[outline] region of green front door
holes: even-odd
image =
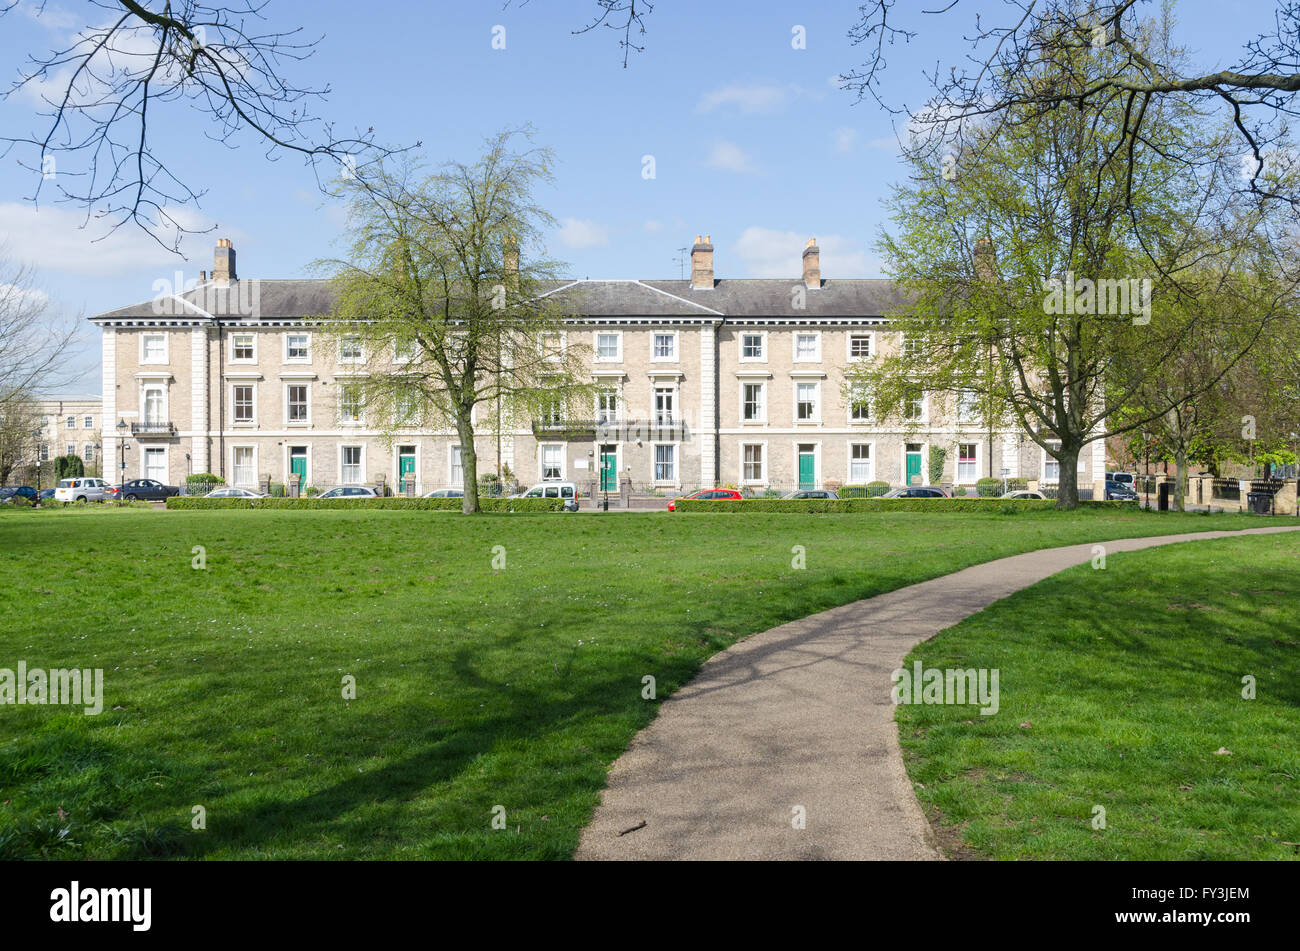
[[[913,449],[913,444],[909,444],[906,453],[906,485],[921,484],[922,456],[919,446]]]
[[[407,490],[408,481],[414,484],[415,478],[415,452],[414,447],[399,447],[399,492],[404,494]]]
[[[815,449],[808,446],[800,446],[798,458],[799,482],[799,488],[804,489],[815,488]]]
[[[618,492],[617,475],[617,454],[616,447],[611,445],[603,445],[601,449],[601,491]]]
[[[305,447],[295,447],[290,449],[290,472],[297,478],[300,495],[305,486],[307,467],[307,452]]]

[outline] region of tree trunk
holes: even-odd
[[[1188,456],[1186,448],[1181,445],[1175,449],[1175,486],[1173,511],[1185,512],[1185,502],[1188,480]]]
[[[1062,446],[1057,457],[1059,466],[1058,492],[1057,509],[1072,510],[1077,509],[1079,504],[1077,463],[1079,447],[1066,448]]]
[[[480,512],[477,484],[477,460],[473,428],[470,419],[470,409],[457,409],[457,431],[460,439],[464,494],[462,504],[462,514],[476,514]]]

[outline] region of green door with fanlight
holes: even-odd
[[[291,447],[290,452],[290,472],[296,479],[298,483],[299,495],[305,487],[307,468],[307,447]]]
[[[800,489],[811,489],[816,487],[815,446],[807,445],[800,445],[798,452],[798,476]]]
[[[906,451],[906,485],[921,485],[922,459],[922,453],[920,444],[907,444]]]
[[[415,480],[415,470],[416,466],[415,451],[414,446],[401,446],[398,451],[399,471],[399,492],[405,495],[409,482],[413,487]]]
[[[618,491],[617,454],[617,447],[613,445],[602,445],[601,450],[601,491],[614,492]]]

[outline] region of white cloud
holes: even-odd
[[[558,237],[562,244],[571,249],[582,249],[607,245],[609,241],[608,229],[590,220],[583,220],[569,217],[562,219]]]
[[[749,155],[733,143],[720,139],[714,146],[705,163],[708,167],[740,173],[753,173],[757,171]]]
[[[799,86],[792,84],[781,85],[769,84],[745,84],[738,83],[725,86],[707,93],[699,101],[696,108],[697,113],[706,113],[725,106],[734,106],[746,114],[779,112],[804,92]]]
[[[70,12],[54,5],[40,0],[20,0],[17,7],[18,11],[33,21],[47,28],[57,30],[68,30],[78,25],[76,16]]]
[[[748,277],[799,279],[802,272],[802,251],[810,235],[753,226],[743,230],[734,247],[735,253],[745,267]],[[872,277],[880,274],[880,262],[854,241],[842,235],[815,235],[820,252],[820,270],[824,280]]]
[[[167,269],[167,273],[186,266],[186,262],[174,255],[134,224],[127,224],[107,234],[102,223],[87,224],[83,213],[62,207],[33,205],[15,202],[0,203],[0,233],[12,236],[7,250],[9,255],[32,265],[40,272],[53,272],[82,277],[108,277],[134,273],[151,268]],[[213,234],[190,235],[182,244],[182,249],[191,260],[197,252],[205,261],[216,238]],[[191,208],[168,209],[168,214],[191,230],[204,230],[211,224]],[[223,236],[238,237],[238,233],[222,231]]]
[[[836,152],[842,154],[846,154],[852,151],[857,137],[857,131],[848,127],[841,127],[834,132],[834,147]]]

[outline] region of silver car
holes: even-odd
[[[338,486],[323,493],[317,498],[324,499],[347,498],[377,498],[378,494],[374,489],[368,486],[354,485]]]

